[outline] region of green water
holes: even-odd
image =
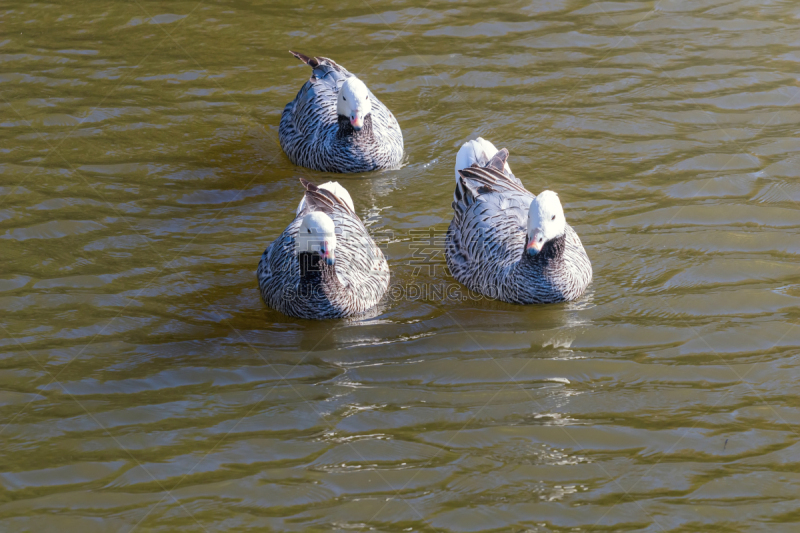
[[[38,4],[9,0],[0,11],[0,530],[69,533],[152,531],[658,531],[791,532],[800,528],[800,395],[800,268],[800,86],[800,5],[792,2],[707,1],[601,2],[558,0],[483,2],[352,0],[317,2],[67,2]],[[300,176],[319,183],[335,177],[292,166],[276,144],[280,112],[311,73],[288,50],[330,57],[361,77],[397,117],[404,134],[408,162],[399,170],[339,177],[388,259],[396,292],[370,319],[318,322],[291,319],[264,308],[254,275],[261,252],[291,220],[301,195]],[[480,135],[511,151],[510,166],[532,192],[556,190],[593,263],[594,281],[580,302],[525,307],[461,298],[445,267],[439,237],[451,218],[454,155],[462,142]]]

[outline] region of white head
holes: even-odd
[[[529,208],[526,251],[531,256],[538,254],[546,243],[552,239],[563,235],[566,229],[566,222],[562,206],[556,193],[548,190],[541,193],[532,201]]]
[[[334,265],[336,244],[335,225],[329,216],[321,212],[313,212],[304,216],[297,234],[295,238],[295,247],[298,254],[302,252],[318,252],[323,260],[329,265]]]
[[[338,93],[337,108],[338,115],[348,117],[354,129],[359,130],[363,127],[365,117],[371,113],[371,102],[369,92],[365,84],[354,76],[347,78]]]

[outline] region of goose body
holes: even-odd
[[[268,306],[290,316],[313,319],[340,318],[362,314],[378,304],[389,286],[389,270],[385,258],[354,211],[352,201],[348,192],[335,181],[318,186],[301,179],[306,191],[298,207],[295,218],[276,240],[267,247],[258,265],[257,276],[262,297]]]
[[[578,236],[566,222],[557,194],[545,190],[538,197],[528,191],[512,173],[507,163],[508,152],[504,149],[499,151],[489,142],[479,138],[463,145],[457,157],[456,172],[457,177],[453,203],[454,215],[446,239],[446,261],[454,278],[472,290],[489,297],[517,304],[552,303],[578,299],[592,280],[591,264]]]
[[[296,57],[310,66],[313,72],[310,78],[302,87],[293,101],[286,105],[280,121],[279,134],[281,147],[294,164],[320,171],[347,173],[370,171],[400,166],[403,155],[403,137],[399,126],[393,114],[371,92],[358,78],[330,59],[322,57],[311,58],[291,51]]]

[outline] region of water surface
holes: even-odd
[[[609,2],[554,0],[483,2],[348,0],[333,2],[78,2],[33,4],[13,0],[4,4],[0,18],[0,525],[3,531],[115,532],[120,531],[796,531],[800,490],[800,401],[796,393],[800,369],[800,210],[800,86],[800,7],[790,2],[709,1]],[[462,143],[479,135],[511,150],[511,167],[531,191],[556,190],[593,263],[595,280],[580,302],[525,307],[465,298],[445,269],[440,238],[451,217],[454,154]],[[291,220],[301,193],[300,179],[342,182],[389,259],[396,291],[372,318],[319,322],[291,319],[264,308],[254,274],[261,252]],[[399,170],[338,177],[293,167],[276,143],[280,112],[311,73],[288,50],[330,57],[360,76],[396,115],[404,132],[408,162]]]

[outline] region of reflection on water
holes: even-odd
[[[224,4],[84,2],[64,5],[8,2],[2,16],[0,91],[0,340],[1,530],[8,531],[468,530],[795,531],[799,458],[795,389],[800,372],[798,167],[800,8],[791,3],[543,0],[503,3],[348,1],[309,4],[237,1]],[[556,190],[593,263],[594,281],[580,302],[525,308],[477,298],[389,297],[372,317],[328,322],[293,320],[266,309],[259,297],[254,271],[263,248],[290,222],[301,192],[298,178],[341,181],[389,260],[395,287],[457,286],[434,250],[420,251],[418,236],[446,228],[451,216],[454,155],[462,142],[480,135],[510,150],[513,171],[533,191]],[[407,164],[397,170],[354,176],[325,175],[292,166],[275,142],[280,113],[310,73],[286,51],[330,56],[361,77],[399,119],[406,140]]]

